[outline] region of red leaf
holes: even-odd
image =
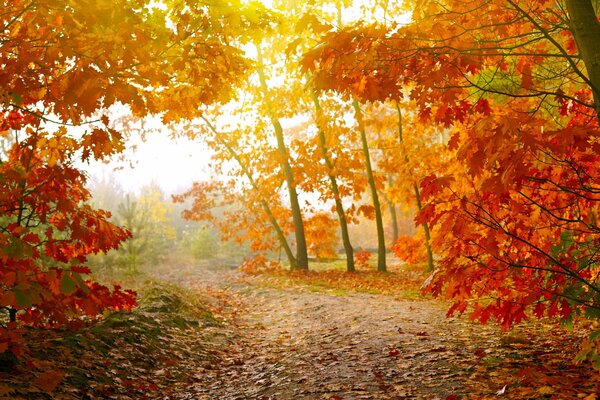
[[[454,133],[448,142],[448,148],[451,150],[456,150],[459,146],[460,137],[460,133],[456,132],[457,133]]]
[[[46,371],[41,374],[37,377],[35,381],[35,385],[46,392],[49,393],[53,392],[56,388],[61,382],[65,375],[64,371],[54,370],[49,370],[51,371]]]
[[[491,108],[488,100],[486,99],[481,99],[476,103],[475,107],[475,111],[476,111],[488,117],[491,113]]]
[[[91,272],[90,268],[86,266],[73,266],[72,268],[71,266],[71,271],[81,274],[90,274]]]
[[[22,237],[22,240],[28,242],[38,244],[36,243],[40,243],[40,239],[38,235],[34,233],[28,233]]]
[[[524,63],[521,68],[521,86],[526,89],[530,89],[533,87],[532,72],[531,65],[528,63]]]

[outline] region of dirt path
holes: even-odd
[[[575,366],[571,361],[582,339],[547,322],[519,326],[507,336],[494,327],[470,323],[464,318],[445,318],[445,305],[432,301],[414,300],[414,281],[409,285],[413,291],[399,289],[410,278],[401,273],[383,276],[384,283],[395,282],[389,295],[356,293],[352,288],[365,287],[367,275],[342,275],[353,284],[335,279],[330,286],[319,280],[324,274],[290,275],[285,273],[250,277],[226,268],[201,268],[188,265],[169,264],[145,277],[140,290],[140,306],[131,312],[117,312],[80,330],[27,330],[28,360],[12,367],[0,366],[0,399],[180,400],[395,399],[511,399],[570,399],[597,400],[600,392],[600,374],[585,363]]]
[[[470,324],[462,319],[445,319],[445,310],[440,304],[430,301],[404,301],[387,296],[356,293],[342,296],[302,289],[285,289],[262,286],[259,281],[240,282],[237,274],[211,271],[203,271],[186,283],[198,290],[214,287],[227,287],[228,300],[237,329],[229,344],[220,351],[221,362],[197,372],[198,383],[177,398],[210,399],[424,399],[498,398],[497,392],[502,391],[505,398],[572,398],[598,390],[597,381],[573,389],[569,376],[580,377],[581,371],[568,363],[572,348],[559,340],[545,327],[528,326],[508,336],[502,336],[496,328]],[[544,369],[552,363],[552,368],[560,367],[561,375],[559,380]]]

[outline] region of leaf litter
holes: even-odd
[[[307,399],[595,399],[600,390],[600,376],[586,364],[574,365],[571,361],[582,338],[548,321],[520,325],[508,334],[502,334],[498,327],[474,324],[463,318],[445,318],[446,305],[430,300],[403,299],[401,295],[344,291],[343,295],[313,288],[310,283],[280,286],[267,276],[245,276],[237,272],[218,268],[180,270],[174,272],[164,271],[159,275],[173,284],[152,283],[142,296],[140,308],[131,313],[115,313],[100,323],[77,332],[57,331],[30,331],[31,352],[27,366],[14,371],[0,372],[0,398],[29,399]]]

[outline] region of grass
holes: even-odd
[[[39,369],[25,379],[22,375],[11,384],[16,393],[22,394],[27,398],[49,398],[48,394],[38,396],[34,376],[46,370],[64,371],[64,381],[60,386],[75,396],[66,398],[88,398],[88,393],[95,398],[107,398],[128,392],[132,388],[115,385],[114,376],[121,376],[123,381],[143,385],[160,384],[152,374],[157,368],[168,372],[169,377],[187,372],[186,364],[203,361],[210,362],[214,349],[222,339],[220,329],[222,322],[191,292],[169,284],[149,280],[139,284],[139,307],[130,312],[117,312],[106,315],[103,319],[77,331],[61,330],[32,330],[28,332],[31,352],[30,362]],[[137,366],[132,370],[131,365]]]

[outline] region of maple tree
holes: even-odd
[[[391,210],[395,212],[391,205],[400,204],[405,208],[418,212],[423,208],[419,185],[420,179],[447,167],[454,155],[454,151],[449,151],[444,144],[444,133],[434,126],[426,126],[419,121],[415,114],[415,106],[410,102],[391,101],[371,104],[366,122],[371,129],[378,132],[377,145],[380,151],[379,169],[385,172],[388,177],[387,187],[382,194],[390,204]],[[432,233],[428,223],[422,223],[422,231],[415,237],[404,235],[395,239],[390,247],[397,256],[411,264],[417,260],[426,261],[429,272],[434,269],[433,251],[431,241]]]
[[[270,98],[269,88],[266,79],[264,61],[261,48],[261,44],[257,42],[256,46],[258,67],[257,68],[261,91],[266,105],[267,113],[270,118],[275,136],[277,141],[277,148],[282,171],[286,182],[294,226],[294,234],[296,241],[296,255],[295,259],[296,263],[295,267],[302,269],[308,269],[308,262],[307,247],[303,217],[300,205],[293,171],[289,159],[289,151],[284,138],[284,132],[279,118],[277,115]]]
[[[363,119],[363,114],[357,100],[354,99],[352,103],[354,110],[360,136],[362,150],[371,197],[373,210],[376,222],[378,247],[377,270],[384,273],[387,269],[386,262],[386,248],[382,212],[380,201],[372,165],[370,151]]]
[[[195,116],[201,104],[229,100],[231,87],[242,80],[249,66],[237,45],[251,39],[254,29],[268,25],[267,15],[259,7],[245,8],[240,3],[215,1],[208,7],[189,1],[165,1],[158,4],[144,0],[90,1],[3,1],[0,16],[0,136],[10,141],[0,161],[0,220],[1,306],[8,310],[10,322],[0,330],[0,349],[19,353],[20,324],[49,327],[82,323],[78,315],[96,316],[106,309],[131,308],[135,303],[133,294],[116,287],[112,290],[82,278],[91,271],[84,265],[88,255],[113,249],[130,236],[128,231],[108,222],[109,213],[88,206],[89,193],[85,187],[85,174],[75,166],[77,161],[100,160],[123,151],[123,135],[111,127],[108,108],[117,103],[126,105],[132,114],[139,117],[159,112],[165,122]],[[70,132],[66,127],[78,127]]]
[[[253,156],[258,153],[269,154],[269,150],[262,141],[256,139],[264,136],[265,126],[257,121],[254,139],[247,143],[248,138],[243,128],[237,128],[230,131],[220,131],[204,115],[200,124],[193,124],[185,129],[188,134],[203,133],[201,137],[216,153],[214,159],[218,166],[233,161],[236,168],[228,170],[232,179],[228,181],[196,182],[190,190],[173,197],[176,202],[182,202],[189,198],[194,199],[190,209],[185,210],[182,215],[186,219],[198,221],[209,221],[221,231],[223,240],[234,240],[239,243],[249,242],[251,249],[256,252],[274,251],[278,245],[285,253],[291,268],[296,268],[296,259],[287,236],[291,229],[288,222],[289,213],[281,203],[278,191],[281,181],[277,159],[259,159]],[[236,209],[224,212],[223,219],[217,219],[214,214],[216,208],[235,203]],[[246,184],[240,185],[240,180]]]
[[[37,147],[37,142],[45,138],[38,133],[17,142],[0,161],[1,190],[0,203],[1,216],[0,231],[0,262],[2,266],[2,307],[8,310],[10,322],[0,330],[0,351],[10,350],[18,356],[22,350],[20,341],[21,327],[17,323],[43,327],[55,327],[61,325],[77,326],[83,322],[73,317],[79,315],[96,316],[106,309],[130,308],[135,305],[135,299],[132,292],[121,290],[117,285],[113,290],[83,278],[91,271],[85,265],[86,257],[90,254],[115,248],[130,236],[129,232],[108,222],[109,213],[99,210],[95,210],[85,203],[90,197],[84,186],[86,178],[82,172],[72,166],[72,154],[63,154],[60,159],[50,165],[43,157],[43,151]],[[19,125],[12,125],[11,129],[19,129]]]
[[[354,250],[351,243],[348,228],[348,222],[347,211],[345,210],[340,191],[340,185],[334,171],[335,166],[331,159],[329,147],[324,125],[324,118],[318,93],[313,90],[312,95],[315,111],[315,124],[317,125],[318,133],[319,147],[323,161],[327,170],[327,175],[335,204],[335,208],[338,218],[343,245],[346,258],[347,271],[351,272],[355,271],[354,258]]]
[[[340,32],[327,33],[321,45],[306,54],[303,67],[312,72],[316,86],[351,94],[367,101],[400,100],[408,96],[415,104],[422,123],[439,124],[450,131],[449,149],[455,150],[458,163],[422,180],[420,189],[424,205],[416,219],[418,223],[434,225],[440,231],[432,244],[442,257],[427,286],[431,292],[457,300],[450,312],[470,310],[471,317],[484,322],[494,317],[505,329],[529,316],[556,315],[567,321],[578,315],[596,319],[598,310],[597,229],[595,222],[597,195],[598,76],[599,36],[598,10],[592,1],[534,2],[514,1],[501,2],[417,1],[414,5],[412,23],[391,27],[360,24]],[[590,358],[597,358],[592,348]]]

